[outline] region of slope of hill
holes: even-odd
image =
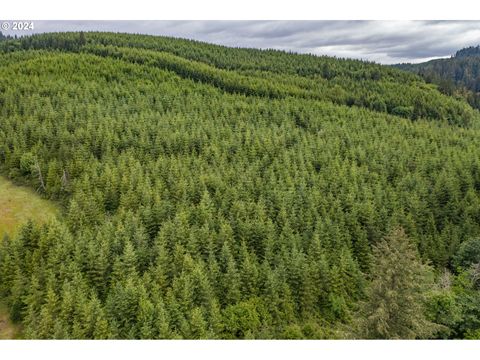
[[[412,72],[423,77],[427,82],[437,84],[442,92],[449,95],[456,95],[460,97],[464,97],[473,107],[480,108],[480,46],[467,48],[457,51],[453,57],[446,59],[440,59],[418,64],[402,64],[394,65],[398,68]]]
[[[4,41],[2,47],[5,52],[17,49],[44,49],[89,53],[168,69],[183,77],[212,84],[226,91],[254,95],[273,97],[297,96],[322,100],[353,106],[365,107],[373,110],[416,119],[420,118],[441,119],[455,124],[468,125],[473,116],[471,109],[464,104],[449,97],[442,96],[436,91],[428,86],[416,76],[384,66],[353,60],[346,60],[308,55],[294,55],[279,51],[266,51],[251,49],[235,49],[193,41],[143,35],[138,35],[99,33],[86,33],[81,36],[77,33],[65,33],[61,34],[41,34],[14,41]]]
[[[478,297],[469,281],[470,261],[454,267],[460,247],[480,234],[480,174],[478,113],[462,101],[442,94],[411,73],[364,62],[246,49],[232,49],[179,39],[134,35],[94,33],[58,33],[1,42],[0,63],[0,166],[4,172],[43,190],[44,194],[65,204],[66,216],[43,227],[29,223],[16,237],[0,246],[0,290],[15,321],[21,321],[27,338],[327,338],[357,336],[354,332],[359,305],[369,299],[372,270],[379,268],[379,252],[371,250],[396,228],[403,227],[423,260],[432,262],[438,274],[448,268],[460,277],[451,288],[429,288],[430,304],[417,304],[422,311],[411,316],[445,325],[443,332],[406,331],[382,337],[474,337],[480,326],[474,321]],[[440,299],[464,299],[453,304]],[[451,310],[457,317],[444,317]]]

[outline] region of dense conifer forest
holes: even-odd
[[[443,59],[438,59],[423,63],[417,64],[397,64],[396,67],[405,70],[413,72],[423,77],[428,83],[432,83],[438,85],[439,90],[446,94],[465,98],[471,106],[480,109],[480,46],[463,48],[457,52],[451,58]]]
[[[301,339],[372,338],[377,339],[480,338],[480,114],[463,99],[444,94],[416,74],[368,62],[275,51],[225,47],[181,39],[139,35],[84,32],[44,34],[0,41],[0,173],[13,181],[27,185],[62,208],[62,214],[46,224],[29,221],[13,236],[5,236],[0,243],[0,293],[13,321],[22,325],[23,337],[39,339]]]

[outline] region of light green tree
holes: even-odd
[[[415,247],[410,241],[402,228],[396,228],[378,244],[373,249],[374,259],[372,265],[372,278],[367,290],[367,296],[366,301],[362,303],[357,322],[357,337],[375,339],[410,339],[431,337],[438,329],[439,325],[433,323],[427,320],[425,307],[428,293],[433,285],[430,267],[422,263]]]

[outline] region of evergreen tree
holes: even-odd
[[[338,335],[333,329],[351,325],[351,314],[361,305],[360,337],[478,337],[478,243],[480,204],[479,116],[460,96],[447,96],[415,75],[389,67],[362,61],[248,49],[235,49],[179,39],[140,35],[80,32],[34,35],[0,42],[0,173],[54,200],[65,213],[42,226],[29,222],[0,242],[0,292],[14,320],[22,322],[26,338],[278,338],[330,338]],[[448,266],[453,272],[449,290],[434,290],[427,306],[426,317],[449,328],[428,335],[422,311],[429,283],[417,256],[433,264],[438,275]],[[412,245],[381,238],[396,225],[406,229]],[[366,277],[372,281],[365,294]]]
[[[395,228],[387,237],[373,248],[374,259],[372,263],[372,278],[367,290],[367,299],[362,305],[359,315],[359,337],[374,339],[402,339],[427,338],[431,336],[438,330],[438,326],[427,320],[425,307],[428,292],[432,287],[431,269],[422,263],[414,246],[402,228]]]

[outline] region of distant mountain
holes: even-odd
[[[458,51],[457,52],[455,56],[457,58],[471,57],[480,56],[480,46],[472,47],[474,46],[466,48]]]
[[[472,106],[480,109],[480,46],[475,46],[462,49],[456,52],[456,54],[450,58],[433,60],[424,63],[416,64],[398,64],[394,67],[413,72],[423,77],[427,82],[437,84],[441,92],[450,95],[455,95],[464,97]]]

